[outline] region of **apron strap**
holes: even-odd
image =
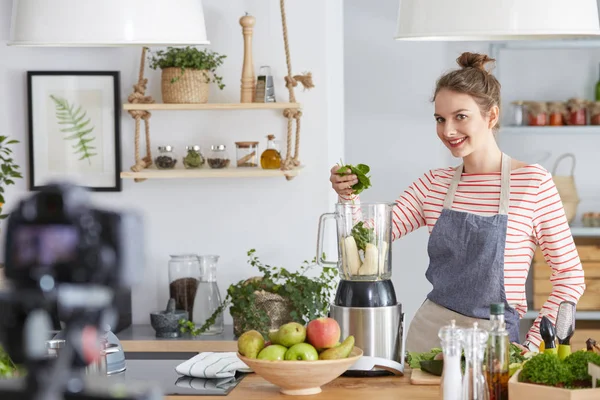
[[[499,214],[508,214],[509,204],[510,190],[511,158],[504,153],[502,153],[501,182],[500,197],[499,210]],[[456,169],[444,201],[443,208],[446,209],[451,209],[461,176],[464,169],[464,164],[460,164]]]
[[[501,187],[500,193],[499,214],[507,215],[508,214],[510,199],[510,187],[511,165],[511,158],[507,155],[503,153],[502,156]]]

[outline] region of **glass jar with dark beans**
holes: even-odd
[[[172,169],[176,166],[177,162],[177,157],[173,150],[173,146],[168,145],[164,146],[158,146],[159,153],[154,161],[157,168],[160,169]]]
[[[226,145],[212,145],[211,150],[207,158],[208,165],[214,169],[227,168],[230,164],[230,159],[226,149]]]

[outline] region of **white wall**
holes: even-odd
[[[391,201],[396,199],[406,187],[428,170],[454,163],[436,135],[431,100],[436,78],[450,66],[446,59],[446,45],[442,43],[415,43],[394,41],[398,0],[379,0],[375,2],[367,2],[359,0],[345,0],[344,4],[345,30],[345,84],[346,160],[351,163],[365,163],[371,166],[372,187],[361,194],[362,201]],[[392,278],[398,300],[404,305],[406,328],[431,287],[424,275],[429,262],[426,250],[428,232],[423,228],[394,243]]]
[[[248,278],[257,272],[246,265],[246,251],[254,247],[263,261],[293,269],[314,256],[318,216],[330,210],[335,200],[328,183],[329,165],[342,156],[343,131],[342,86],[342,0],[286,2],[294,74],[312,71],[317,88],[304,92],[298,87],[296,94],[304,108],[300,157],[306,168],[296,179],[287,182],[284,178],[192,180],[151,180],[139,183],[124,179],[122,193],[93,193],[93,199],[102,206],[135,208],[145,216],[146,260],[140,282],[134,289],[134,323],[149,323],[148,312],[166,306],[168,294],[167,264],[170,254],[185,252],[221,254],[218,276],[223,295],[229,283]],[[16,160],[26,171],[28,134],[26,100],[26,70],[117,70],[121,72],[121,95],[124,103],[137,79],[140,48],[16,48],[7,46],[10,18],[10,2],[3,0],[0,4],[0,132],[22,141],[16,149]],[[210,102],[239,102],[243,44],[239,19],[246,11],[255,16],[254,53],[255,66],[270,65],[276,78],[276,94],[279,101],[289,100],[282,76],[286,74],[279,1],[221,0],[203,0],[211,49],[228,56],[220,72],[227,87],[221,92],[213,85]],[[181,155],[185,144],[198,143],[205,147],[215,143],[225,143],[234,156],[234,141],[259,139],[263,150],[267,134],[274,133],[278,139],[285,139],[285,120],[279,112],[270,111],[252,112],[195,112],[153,112],[151,123],[153,149],[160,144],[173,144]],[[133,164],[133,121],[127,113],[122,114],[122,161],[124,170]],[[28,193],[26,179],[7,189],[7,211],[22,196]],[[160,102],[160,73],[147,68],[146,75],[150,80],[149,93]],[[228,314],[225,323],[232,323]]]
[[[394,199],[414,180],[428,169],[458,164],[438,140],[433,119],[433,105],[429,102],[437,79],[443,72],[457,67],[455,60],[464,51],[490,53],[490,42],[394,42],[398,0],[380,0],[373,2],[346,0],[344,4],[345,26],[345,78],[346,158],[353,163],[363,162],[372,166],[373,187],[362,194],[364,200],[381,201]],[[514,100],[566,100],[571,97],[593,98],[595,85],[600,77],[600,48],[593,49],[523,50],[502,50],[498,59],[498,74],[502,87],[504,125],[511,116],[510,102]],[[567,152],[573,152],[577,158],[575,177],[581,200],[575,224],[580,225],[580,217],[583,212],[600,210],[600,192],[596,174],[600,165],[597,154],[600,143],[600,127],[597,132],[531,133],[511,134],[500,132],[498,138],[502,150],[515,158],[530,162],[538,162],[551,171],[557,156]],[[428,233],[424,228],[394,243],[393,252],[393,280],[399,301],[405,306],[406,327],[431,288],[424,275],[428,263],[427,248]],[[569,174],[567,163],[558,170],[558,174]]]

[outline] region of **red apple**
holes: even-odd
[[[324,317],[310,321],[307,326],[306,338],[309,343],[319,350],[331,348],[337,345],[340,339],[341,333],[340,327],[337,321],[328,317]]]

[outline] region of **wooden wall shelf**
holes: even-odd
[[[148,168],[140,172],[124,171],[120,174],[121,178],[130,179],[187,179],[210,178],[247,178],[270,177],[297,176],[304,167],[302,166],[287,171],[279,170],[268,170],[256,167],[244,168],[231,167],[222,169],[211,169],[208,167],[197,169],[189,169],[177,168],[169,170],[160,170],[154,167]]]
[[[124,110],[146,110],[150,111],[167,110],[249,110],[272,110],[295,109],[301,109],[301,103],[216,103],[194,104],[166,104],[162,103],[146,104],[140,104],[126,103],[122,105]]]

